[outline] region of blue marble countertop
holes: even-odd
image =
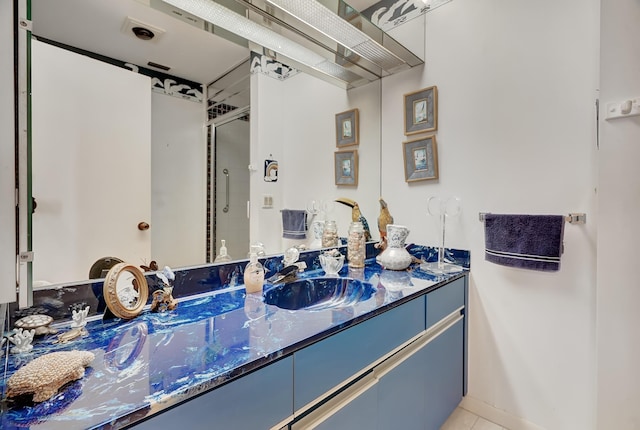
[[[465,273],[438,277],[428,274],[415,265],[407,271],[383,271],[374,259],[368,259],[365,269],[354,270],[344,267],[339,275],[370,282],[376,290],[370,298],[344,308],[290,311],[264,303],[261,295],[246,294],[242,285],[182,298],[176,310],[166,313],[151,313],[147,308],[140,316],[128,321],[118,319],[90,321],[87,326],[90,335],[65,344],[57,344],[55,335],[38,339],[32,352],[24,354],[12,354],[2,357],[5,366],[4,379],[0,382],[4,399],[6,379],[18,368],[37,357],[49,352],[78,349],[92,351],[96,356],[83,378],[66,386],[50,400],[34,404],[24,399],[4,400],[0,418],[0,428],[7,430],[28,427],[33,429],[118,428],[128,425],[256,369],[345,328],[383,312]],[[323,270],[313,269],[299,275],[305,278],[323,276]]]

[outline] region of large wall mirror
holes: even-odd
[[[306,209],[314,202],[328,202],[343,196],[358,201],[376,236],[375,226],[380,188],[380,79],[347,91],[301,71],[284,79],[263,73],[246,73],[247,97],[234,106],[246,108],[245,115],[218,121],[207,112],[206,95],[176,79],[157,79],[134,71],[145,67],[209,88],[209,93],[240,93],[223,79],[239,66],[249,68],[250,50],[247,44],[231,42],[152,7],[155,0],[30,0],[33,25],[32,58],[32,193],[36,203],[32,216],[33,286],[87,280],[90,269],[99,259],[111,257],[138,265],[148,265],[151,261],[177,268],[198,265],[213,261],[223,238],[233,259],[246,259],[250,243],[261,242],[268,254],[276,254],[293,245],[312,242],[283,239],[281,209]],[[336,146],[335,114],[355,108],[359,109],[359,145],[341,149]],[[334,174],[336,150],[358,151],[358,186],[337,186]],[[329,211],[308,216],[334,218],[345,236],[352,211],[335,204]],[[123,68],[70,51],[70,47],[129,64]],[[278,162],[278,181],[266,181],[264,169],[266,159]],[[130,29],[136,25],[155,29],[154,39],[137,38]]]

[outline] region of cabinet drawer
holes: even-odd
[[[293,383],[292,358],[287,357],[265,367],[168,410],[136,425],[135,430],[150,430],[170,428],[175,429],[203,430],[216,429],[264,429],[269,428],[292,414]]]
[[[294,354],[294,409],[298,410],[327,391],[333,388],[403,343],[424,330],[425,312],[424,296],[422,296],[312,345]]]
[[[462,277],[426,295],[426,328],[430,327],[455,310],[463,306],[465,301],[465,281],[466,277]]]

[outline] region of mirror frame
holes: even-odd
[[[110,269],[105,279],[103,290],[103,294],[106,305],[109,311],[118,318],[127,319],[131,319],[139,315],[146,304],[149,296],[148,285],[143,273],[139,268],[129,263],[124,262],[117,264]],[[117,292],[117,283],[120,276],[124,272],[128,272],[133,275],[138,285],[139,300],[133,308],[127,307],[119,300]]]

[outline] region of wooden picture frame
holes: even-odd
[[[346,151],[336,151],[334,157],[335,181],[336,185],[358,186],[358,150],[348,150]]]
[[[336,131],[336,146],[339,147],[358,145],[359,135],[358,108],[339,113],[335,115]]]
[[[405,181],[408,182],[437,179],[439,174],[438,170],[437,145],[435,136],[431,135],[426,137],[409,141],[403,143],[403,152],[405,176]]]
[[[437,130],[438,105],[437,86],[432,86],[414,92],[405,94],[404,97],[404,135],[410,135],[425,132],[431,132]]]

